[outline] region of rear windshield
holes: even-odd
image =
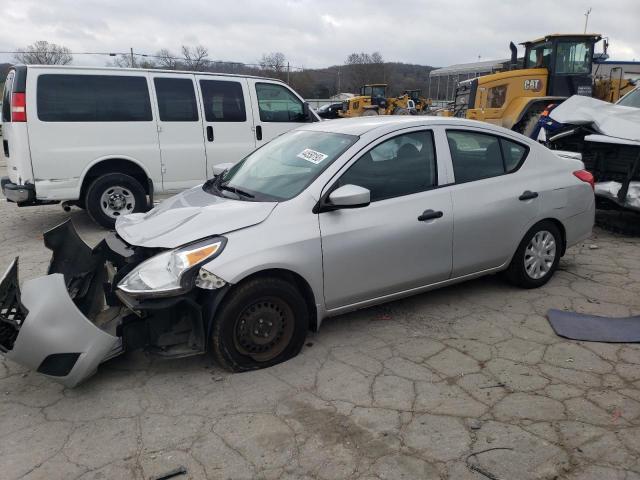
[[[11,92],[13,84],[13,80],[15,75],[14,71],[10,71],[7,76],[5,82],[3,94],[2,113],[2,122],[10,122],[11,120],[10,116],[11,108]]]
[[[47,122],[123,122],[152,121],[152,115],[148,88],[146,78],[135,76],[46,74],[38,76],[37,91],[37,103],[38,119]]]

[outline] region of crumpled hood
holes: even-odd
[[[574,95],[555,108],[550,114],[551,119],[564,124],[580,125],[585,124],[592,124],[597,131],[605,135],[636,141],[640,141],[640,109],[613,104],[584,96]]]
[[[220,235],[257,224],[266,219],[277,204],[276,202],[261,202],[243,201],[223,198],[207,193],[199,186],[165,200],[147,213],[136,213],[118,218],[115,227],[118,235],[128,243],[132,245],[154,248],[175,248],[199,239],[215,235]]]

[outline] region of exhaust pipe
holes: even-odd
[[[510,67],[511,71],[517,68],[517,49],[516,45],[512,42],[511,41],[509,47],[511,51]]]
[[[64,202],[62,202],[61,206],[65,212],[70,212],[71,210],[71,206],[70,202],[66,201]]]

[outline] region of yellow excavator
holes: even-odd
[[[419,113],[428,108],[431,102],[425,98],[421,96],[421,90],[408,90],[398,97],[387,97],[387,84],[369,84],[361,87],[360,94],[344,101],[340,112],[340,116],[346,118],[376,115],[407,115]]]
[[[592,75],[595,44],[604,40],[604,56],[609,43],[599,34],[553,34],[521,44],[525,47],[524,64],[520,67],[517,60],[517,47],[511,42],[511,58],[508,70],[460,82],[456,87],[455,98],[451,108],[444,112],[444,116],[454,116],[484,121],[512,129],[529,136],[533,131],[541,114],[550,103],[559,103],[573,95],[584,95],[614,101],[633,88],[633,83],[620,77],[606,79],[596,78]]]

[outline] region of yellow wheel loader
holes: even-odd
[[[362,86],[359,95],[343,101],[343,105],[339,116],[347,118],[374,115],[382,115],[386,114],[387,104],[386,92],[387,88],[387,84],[371,84]]]
[[[484,121],[512,129],[529,136],[533,131],[541,114],[549,104],[561,102],[572,95],[603,96],[612,95],[611,91],[617,89],[618,98],[624,89],[621,83],[610,82],[608,87],[601,81],[595,81],[592,75],[594,50],[595,44],[604,39],[599,34],[552,34],[536,40],[522,43],[525,48],[524,63],[522,67],[518,66],[516,45],[510,43],[511,57],[509,70],[483,76],[461,82],[457,85],[453,105],[444,116],[454,116]],[[604,53],[609,44],[604,40]]]

